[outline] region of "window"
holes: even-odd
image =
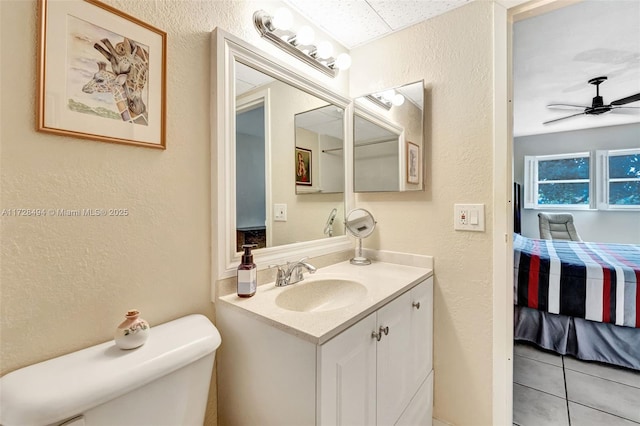
[[[590,161],[591,157],[589,152],[544,156],[525,156],[525,208],[550,207],[557,206],[579,208],[589,208],[591,199],[591,172]]]
[[[596,151],[594,156],[589,152],[556,155],[534,156],[525,156],[524,208],[545,208],[620,210],[640,210],[640,148],[633,149]],[[593,167],[591,160],[592,156],[595,160]]]
[[[598,174],[601,178],[600,193],[598,197],[598,209],[627,209],[631,208],[636,209],[640,207],[640,149],[632,149],[628,150],[597,151],[598,163]]]

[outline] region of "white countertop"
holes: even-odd
[[[322,344],[376,310],[394,298],[410,289],[432,275],[434,271],[429,268],[403,265],[373,260],[372,265],[362,266],[351,265],[348,261],[321,268],[314,274],[305,273],[304,281],[284,287],[275,287],[273,283],[258,286],[256,294],[250,298],[241,298],[234,294],[220,297],[219,301],[224,305],[241,311],[275,327],[316,344]],[[362,299],[349,306],[333,310],[317,312],[297,312],[280,308],[276,303],[276,297],[284,291],[295,286],[309,284],[325,278],[340,278],[356,281],[367,287],[367,293]]]

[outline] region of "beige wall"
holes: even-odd
[[[37,31],[35,0],[0,0],[1,92],[1,208],[64,208],[127,208],[128,217],[110,218],[69,217],[1,217],[1,317],[0,374],[111,339],[127,308],[137,307],[152,326],[192,313],[202,313],[214,320],[214,307],[210,301],[211,268],[210,121],[209,110],[211,30],[217,25],[263,49],[291,67],[309,73],[308,67],[260,39],[252,24],[252,13],[259,8],[273,11],[280,3],[264,1],[163,1],[107,0],[109,4],[167,32],[167,151],[157,150],[49,135],[35,131]],[[313,75],[325,85],[345,93],[349,75],[345,73],[334,81],[317,73]],[[215,385],[210,395],[207,424],[215,424]]]
[[[368,247],[433,255],[435,259],[434,366],[435,370],[434,417],[458,425],[491,425],[492,341],[492,242],[490,225],[492,221],[492,69],[493,65],[492,38],[492,2],[472,2],[467,5],[352,51],[351,91],[354,95],[369,93],[423,79],[427,88],[425,100],[425,122],[426,192],[388,194],[358,194],[357,204],[370,210],[378,222],[376,232],[364,243]],[[487,230],[481,233],[453,231],[453,203],[485,203]]]
[[[210,301],[210,205],[209,86],[210,31],[217,25],[266,51],[306,74],[309,68],[259,39],[251,24],[251,14],[258,8],[275,10],[275,3],[228,1],[160,1],[108,0],[112,5],[168,32],[167,151],[163,151],[42,134],[34,130],[36,75],[36,1],[0,0],[1,62],[1,208],[129,208],[126,218],[2,217],[1,309],[1,374],[43,360],[108,340],[127,308],[138,307],[152,326],[196,311],[214,319],[214,309]],[[436,277],[435,298],[435,416],[455,424],[491,425],[491,229],[484,233],[453,232],[452,213],[454,202],[487,204],[487,224],[491,223],[492,18],[490,1],[473,3],[353,51],[352,94],[361,94],[422,79],[426,80],[426,192],[397,194],[359,194],[358,204],[373,211],[379,226],[367,246],[435,256]],[[349,77],[344,72],[335,82],[313,73],[324,84],[344,93]],[[215,387],[210,400],[207,424],[215,424]]]

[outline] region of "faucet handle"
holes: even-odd
[[[273,264],[268,266],[269,269],[273,268],[277,268],[277,271],[275,283],[276,286],[282,286],[286,285],[287,277],[287,272],[284,267],[289,265],[279,265]]]

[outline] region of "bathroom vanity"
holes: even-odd
[[[433,286],[432,269],[373,260],[373,264],[363,267],[344,262],[319,269],[315,275],[305,274],[305,281],[285,287],[276,287],[272,284],[261,285],[253,298],[241,299],[234,294],[220,297],[216,306],[218,327],[225,343],[220,350],[218,361],[219,423],[226,425],[332,425],[337,424],[360,425],[431,425],[433,386],[432,354],[433,318]]]

